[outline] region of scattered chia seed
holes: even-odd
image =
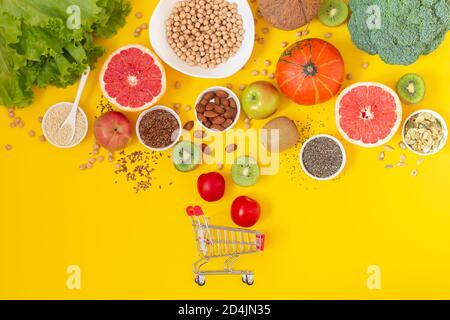
[[[303,151],[302,157],[305,168],[312,176],[319,178],[329,178],[338,172],[343,162],[343,154],[338,144],[333,140],[327,137],[318,137],[308,142]]]

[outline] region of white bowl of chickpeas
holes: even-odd
[[[149,27],[150,42],[154,50],[163,61],[173,68],[187,75],[200,78],[226,78],[241,70],[250,58],[253,50],[255,33],[254,20],[251,9],[247,1],[237,0],[160,0],[150,20]]]

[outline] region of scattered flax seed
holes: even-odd
[[[392,147],[393,146],[388,145],[384,145],[383,147],[385,151],[387,151],[392,152],[396,150]]]
[[[245,84],[241,84],[239,87],[239,90],[242,91],[246,89],[246,85]]]
[[[46,140],[45,136],[44,135],[40,135],[39,138],[40,142],[45,142]]]
[[[12,146],[10,144],[6,144],[5,147],[6,151],[8,151],[12,150]]]
[[[418,165],[420,165],[424,163],[425,159],[426,158],[419,158],[416,163]]]
[[[229,83],[225,86],[229,89],[232,90],[233,88],[233,84]]]
[[[332,37],[332,33],[328,32],[324,34],[324,37],[328,39]]]
[[[141,19],[143,17],[143,13],[141,12],[136,12],[135,15],[136,18]]]
[[[398,144],[398,146],[401,148],[399,149],[406,150],[407,148],[404,142],[402,141],[401,140]]]
[[[413,178],[417,177],[418,173],[419,172],[415,169],[413,169],[411,173],[411,175]]]
[[[274,78],[275,80],[275,73],[272,72],[269,76],[269,79],[273,80]]]
[[[253,70],[252,73],[253,76],[257,76],[261,73],[257,70]]]
[[[369,67],[369,63],[367,62],[363,62],[365,63],[362,63],[361,67],[364,69],[367,69]]]
[[[271,61],[269,60],[265,60],[264,63],[265,66],[270,66],[271,65]]]
[[[385,152],[383,151],[381,152],[380,152],[379,156],[379,160],[383,161],[385,158]]]
[[[281,46],[282,48],[286,48],[288,46],[288,42],[283,41],[282,43],[281,41]]]
[[[353,79],[353,75],[350,73],[349,72],[346,76],[346,79],[350,81],[351,80]]]
[[[394,168],[394,165],[392,164],[387,164],[387,166],[386,164],[384,168],[386,169],[390,169]]]
[[[34,130],[30,130],[28,133],[28,134],[30,137],[34,137],[35,135],[35,131]]]
[[[87,167],[86,164],[82,164],[79,166],[80,170],[84,171]]]
[[[178,81],[176,81],[174,85],[175,89],[180,89],[181,87],[181,83]]]

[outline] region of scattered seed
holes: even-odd
[[[401,140],[398,144],[398,146],[401,148],[399,149],[406,150],[407,149],[406,144],[402,141]]]
[[[113,162],[114,160],[114,158],[112,157],[108,157],[108,162]]]
[[[108,157],[109,157],[113,158],[114,156],[113,152],[109,151],[108,153]]]
[[[304,31],[303,29],[303,36],[305,36],[309,34],[310,33],[309,29],[305,29]]]
[[[98,156],[97,160],[99,161],[97,162],[103,162],[104,161],[104,157],[102,156]]]
[[[298,31],[297,33],[296,31],[296,37],[300,38],[301,37],[303,36],[303,32],[302,31]]]
[[[212,150],[211,149],[207,144],[203,143],[201,145],[202,152],[207,155],[211,155],[212,154]]]
[[[386,169],[390,169],[394,168],[394,165],[392,164],[387,164],[387,166],[386,164],[384,168]]]
[[[39,138],[40,142],[45,142],[46,140],[45,136],[44,135],[40,135]]]
[[[175,103],[173,106],[174,109],[180,109],[181,105],[180,103]]]
[[[264,63],[265,66],[270,66],[271,65],[271,61],[269,60],[265,60]]]
[[[244,118],[244,122],[246,123],[250,123],[251,119],[247,116]]]
[[[349,72],[346,76],[347,81],[348,80],[352,80],[353,79],[353,75],[350,73]]]
[[[92,150],[91,154],[93,155],[97,155],[99,152],[99,150],[97,149],[93,149],[95,150]]]
[[[418,164],[416,165],[420,165],[424,163],[425,159],[426,158],[419,158],[416,163]]]
[[[288,46],[288,42],[283,41],[282,43],[281,41],[281,46],[282,48],[286,48]]]
[[[174,85],[175,89],[180,89],[181,87],[181,83],[178,81],[176,81]]]
[[[270,29],[269,31],[269,28],[265,27],[266,28],[262,28],[262,30],[261,30],[263,34],[265,34],[269,33]]]
[[[97,149],[97,151],[100,147],[100,145],[98,144],[94,144],[93,147],[93,149]]]
[[[35,135],[35,131],[34,130],[30,130],[28,133],[28,134],[30,137],[34,137]]]
[[[379,156],[379,160],[383,161],[385,158],[385,152],[381,151],[383,152],[380,152]]]
[[[332,37],[332,33],[328,32],[324,34],[324,37],[327,38],[327,39]]]
[[[9,144],[6,144],[5,147],[6,151],[10,151],[12,148],[13,147]]]
[[[241,84],[239,87],[239,90],[242,91],[246,89],[246,85],[245,84]]]
[[[226,146],[225,150],[227,153],[231,153],[235,151],[236,149],[237,151],[237,145],[235,144],[230,144]]]
[[[384,150],[392,152],[392,151],[396,151],[395,150],[392,146],[388,145],[385,145],[383,146]]]
[[[418,173],[419,172],[415,169],[413,169],[411,173],[412,178],[413,177],[417,177]]]
[[[140,33],[142,31],[140,27],[138,27],[135,29],[135,33]]]
[[[260,72],[257,70],[253,70],[252,73],[253,76],[258,76]]]
[[[7,111],[9,113],[14,113],[14,109],[12,108],[8,108]]]
[[[141,19],[143,17],[143,13],[141,12],[136,12],[135,14],[136,18]]]
[[[400,162],[405,162],[406,160],[406,155],[405,154],[401,154],[400,157]]]
[[[82,170],[85,170],[87,168],[86,165],[87,164],[82,164],[79,166],[80,170],[84,171]]]
[[[369,63],[367,62],[363,62],[365,63],[362,63],[361,67],[364,69],[367,69],[369,67]]]

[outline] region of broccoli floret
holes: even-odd
[[[349,5],[352,11],[352,15],[349,24],[349,28],[352,40],[358,48],[372,55],[379,54],[382,60],[389,64],[409,65],[418,60],[421,55],[426,55],[436,50],[443,41],[446,34],[450,27],[450,0],[350,0]],[[378,14],[380,19],[376,19]]]

